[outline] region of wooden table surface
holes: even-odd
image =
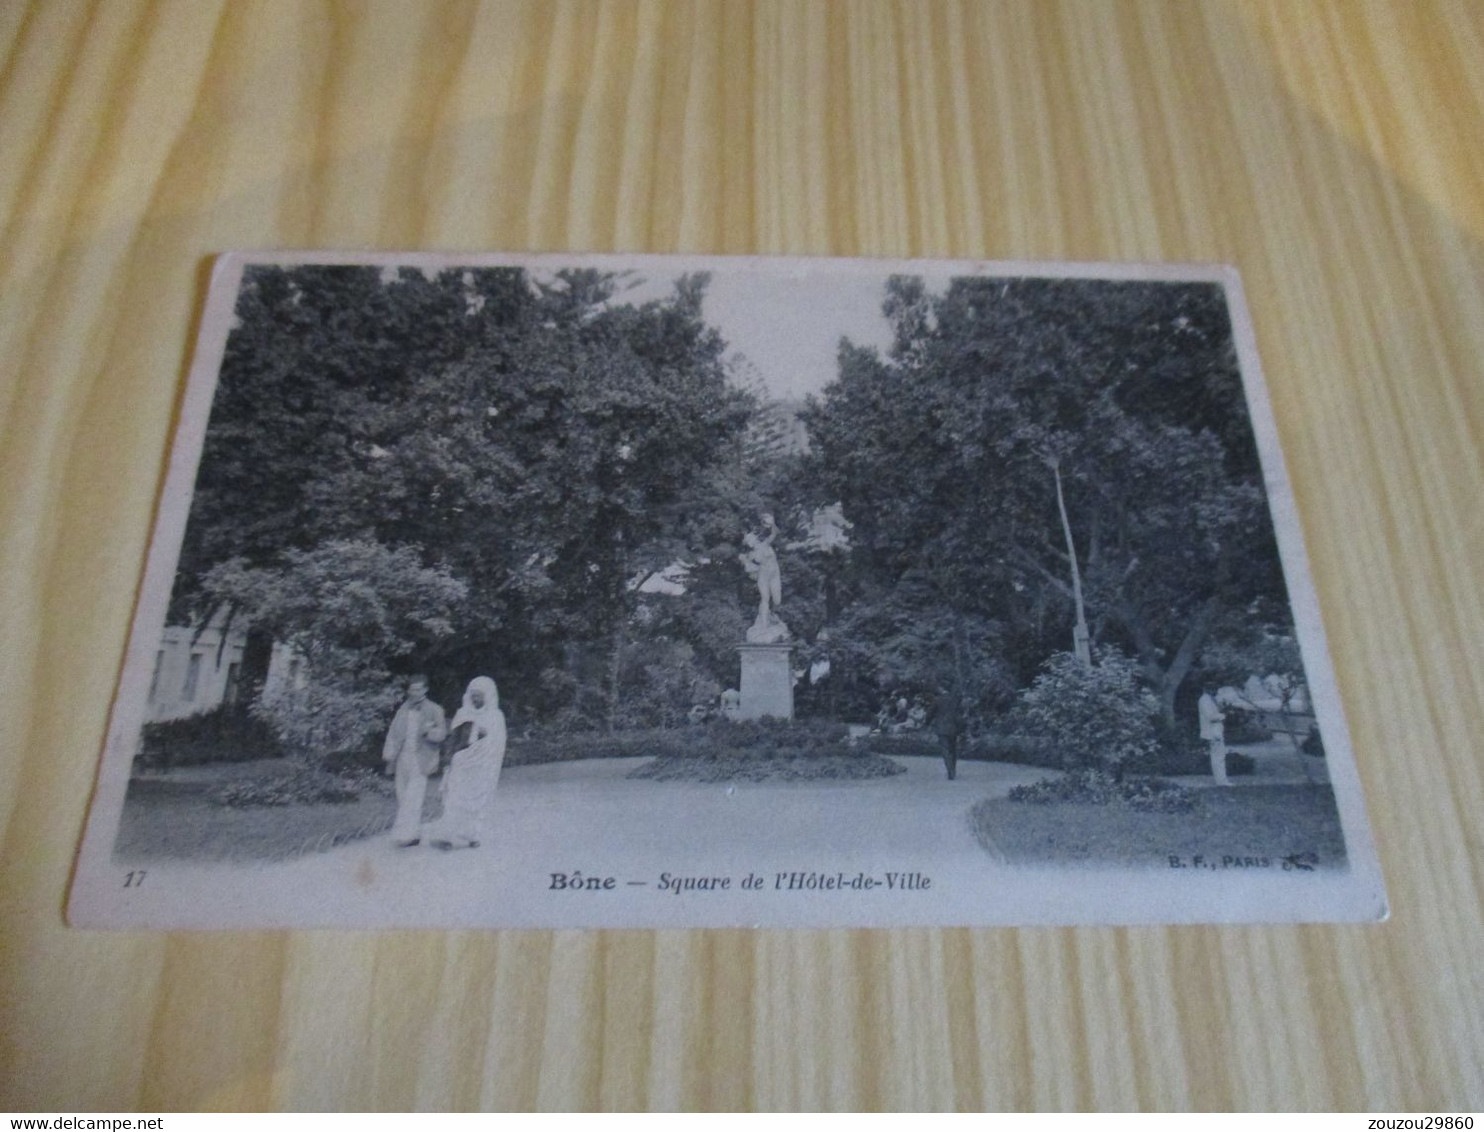
[[[1484,1107],[1484,843],[1481,839],[1484,501],[1484,6],[1469,2],[1201,3],[369,3],[10,0],[0,10],[0,1108],[158,1110],[228,1107],[983,1108],[1340,1108],[1448,1111]],[[78,842],[211,253],[277,247],[619,251],[1226,261],[1242,269],[1394,908],[1384,926],[964,931],[107,934],[64,929],[60,909]]]

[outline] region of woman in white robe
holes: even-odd
[[[505,753],[507,736],[504,716],[499,707],[497,687],[489,677],[477,677],[468,686],[460,708],[449,725],[449,732],[454,733],[464,723],[470,724],[469,745],[454,754],[443,781],[443,813],[430,840],[432,845],[441,849],[474,848],[479,844],[480,830],[492,803]]]

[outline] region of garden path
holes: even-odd
[[[652,883],[661,873],[755,870],[761,874],[790,869],[879,869],[982,852],[970,825],[969,810],[976,802],[1048,776],[1048,771],[1005,763],[960,762],[958,780],[947,781],[941,759],[899,758],[907,773],[889,778],[844,782],[695,784],[632,780],[625,777],[644,758],[585,760],[506,769],[502,776],[487,837],[477,849],[441,852],[425,845],[398,851],[384,836],[283,864],[305,886],[334,885],[371,874],[397,891],[408,891],[396,882],[430,877],[431,868],[463,891],[476,891],[481,878],[518,869],[536,879],[556,870],[601,874],[625,866],[618,883],[643,880]]]

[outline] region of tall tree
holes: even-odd
[[[260,569],[284,568],[286,554],[340,540],[411,550],[465,588],[456,632],[431,641],[418,663],[529,675],[528,703],[540,699],[535,676],[553,662],[581,668],[580,652],[596,648],[611,660],[605,695],[615,698],[625,627],[635,609],[635,575],[660,568],[690,542],[712,468],[745,428],[752,402],[726,383],[720,336],[700,317],[705,277],[683,277],[670,298],[637,306],[619,301],[616,279],[605,272],[571,271],[540,278],[520,269],[450,271],[431,275],[360,268],[267,268],[247,278],[227,350],[176,590],[178,610],[226,595],[200,584],[221,563]]]
[[[892,279],[883,305],[896,333],[886,357],[848,346],[842,350],[840,374],[808,416],[818,479],[855,524],[856,565],[887,592],[918,571],[937,572],[950,607],[1003,624],[1007,657],[1023,682],[1046,655],[1072,641],[1074,585],[1066,528],[1075,535],[1092,637],[1129,647],[1170,722],[1179,689],[1214,626],[1254,601],[1282,596],[1282,583],[1246,417],[1223,295],[1215,285],[1067,280],[959,278],[934,295],[917,279]]]

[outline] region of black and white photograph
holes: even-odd
[[[216,262],[69,909],[80,926],[855,926],[1375,920],[1386,900],[1239,277],[1223,267],[807,259],[300,254],[229,254]]]

